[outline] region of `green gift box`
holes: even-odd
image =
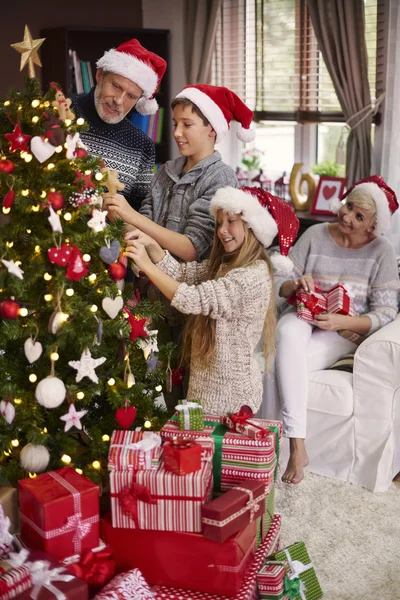
[[[191,401],[183,400],[179,400],[178,404],[175,408],[178,412],[179,422],[179,426],[180,430],[196,431],[204,429],[204,418],[203,409],[199,403]]]
[[[316,600],[322,597],[323,593],[304,542],[298,542],[270,556],[267,560],[282,561],[287,561],[289,565],[291,572],[289,579],[293,580],[299,577],[299,593],[295,600]]]
[[[256,544],[258,548],[266,537],[268,533],[271,524],[274,516],[275,494],[275,485],[271,490],[267,497],[264,501],[265,503],[265,511],[263,515],[257,520],[257,531]]]

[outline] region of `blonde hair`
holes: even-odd
[[[206,279],[210,280],[225,276],[231,269],[248,267],[258,260],[262,260],[267,263],[271,282],[271,292],[270,299],[264,322],[262,334],[264,359],[268,370],[275,351],[275,341],[276,315],[272,265],[267,251],[255,236],[252,230],[242,221],[245,232],[245,237],[242,245],[238,251],[231,256],[225,253],[223,246],[217,235],[217,227],[214,231],[214,237]],[[190,357],[198,360],[203,368],[207,368],[215,353],[216,343],[216,320],[207,315],[190,315],[185,325],[183,347],[183,360],[188,361]]]
[[[355,205],[364,210],[368,211],[372,213],[373,219],[372,223],[374,226],[376,225],[377,209],[375,201],[371,194],[364,189],[360,188],[359,189],[357,185],[347,197],[346,200],[346,204],[351,203]]]

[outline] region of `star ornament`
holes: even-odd
[[[53,208],[51,206],[49,207],[50,215],[48,218],[48,220],[52,228],[53,233],[54,232],[58,232],[62,233],[63,231],[59,215],[55,212]]]
[[[100,232],[104,230],[107,226],[106,219],[108,212],[106,211],[102,211],[94,209],[92,214],[92,218],[88,222],[87,224],[89,228],[93,229],[94,232]]]
[[[87,347],[83,352],[79,361],[68,361],[70,366],[77,370],[76,381],[77,382],[81,381],[84,377],[88,377],[92,381],[97,384],[99,380],[97,375],[94,369],[101,365],[106,361],[106,357],[102,357],[97,359],[92,358],[90,350]]]
[[[29,153],[29,149],[27,145],[32,136],[23,134],[21,128],[19,124],[15,125],[13,133],[4,134],[4,136],[10,143],[10,152],[21,150]]]
[[[39,49],[45,40],[44,38],[33,39],[27,25],[25,25],[23,41],[16,43],[10,45],[17,51],[22,54],[21,55],[20,71],[22,71],[28,63],[29,77],[34,78],[35,76],[34,64],[42,67],[38,54]]]
[[[131,342],[135,341],[137,337],[147,337],[148,335],[144,328],[146,323],[146,318],[141,319],[137,319],[125,306],[124,311],[128,316],[128,320],[131,327],[130,340]]]
[[[69,407],[68,413],[60,417],[61,420],[65,421],[65,425],[64,430],[66,433],[70,429],[75,426],[77,429],[82,430],[82,425],[80,420],[88,411],[86,410],[76,411],[75,406],[72,402]]]
[[[10,274],[12,274],[23,280],[23,272],[17,264],[12,260],[8,261],[9,260],[2,259],[2,262],[5,266]]]

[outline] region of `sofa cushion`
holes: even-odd
[[[353,373],[355,352],[353,352],[345,355],[330,366],[326,368],[329,369],[334,369],[344,371],[346,371],[350,373]]]
[[[342,416],[351,416],[353,413],[353,375],[347,372],[336,370],[322,370],[309,373],[309,384],[308,409],[324,413]]]

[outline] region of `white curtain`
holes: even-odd
[[[391,0],[389,4],[388,35],[387,46],[388,50],[387,57],[386,82],[385,112],[384,123],[381,173],[386,182],[394,189],[400,204],[400,78],[400,3],[396,0]],[[400,256],[400,208],[392,218],[391,229],[387,235],[394,245],[398,256]]]

